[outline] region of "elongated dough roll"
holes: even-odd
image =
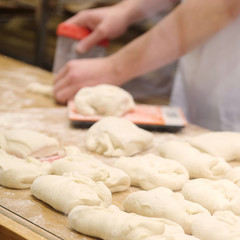
[[[230,211],[216,211],[212,216],[202,215],[198,215],[194,220],[192,224],[192,231],[194,236],[198,237],[202,240],[239,240],[240,238],[240,217],[235,215]]]
[[[7,153],[0,149],[0,185],[4,186],[4,187],[20,189],[25,189],[30,188],[31,185],[34,180],[38,177],[42,175],[52,174],[51,173],[51,165],[48,161],[43,163],[31,157],[29,157],[25,159],[18,158],[12,155],[7,154]]]
[[[127,119],[116,117],[105,117],[97,122],[91,126],[87,132],[86,139],[86,146],[88,150],[107,156],[113,156],[117,157],[122,156],[131,156],[144,150],[150,147],[152,143],[153,139],[153,135],[149,132],[145,130],[138,127]]]
[[[186,234],[191,234],[191,224],[197,215],[202,214],[210,215],[209,211],[204,208],[199,204],[185,200],[181,193],[175,193],[167,188],[160,187],[155,189],[147,191],[139,191],[132,193],[127,197],[123,203],[123,207],[126,212],[133,212],[140,215],[151,217],[165,218],[175,222],[182,226]]]
[[[159,151],[161,156],[178,161],[185,166],[188,171],[191,178],[199,178],[218,179],[223,178],[227,172],[231,169],[230,165],[222,158],[212,156],[208,154],[200,152],[199,150],[193,147],[187,142],[173,141],[168,141],[159,146]]]
[[[54,161],[52,165],[53,174],[62,175],[68,172],[76,172],[79,174],[92,179],[94,181],[101,181],[113,192],[118,192],[123,191],[128,189],[130,185],[130,178],[125,172],[120,169],[106,165],[100,161],[89,155],[81,153],[76,154],[78,155],[73,155]]]
[[[39,199],[48,204],[57,210],[67,214],[76,206],[80,205],[101,206],[106,207],[110,205],[112,200],[112,196],[110,190],[101,182],[95,182],[87,178],[82,176],[77,178],[68,176],[46,175],[38,178],[34,181],[31,187],[31,191],[32,195]]]
[[[134,214],[126,213],[119,210],[116,206],[112,205],[107,208],[98,207],[80,206],[74,208],[69,214],[68,218],[70,227],[79,232],[87,235],[99,238],[106,240],[135,240],[156,239],[187,240],[191,240],[196,239],[189,236],[185,235],[183,229],[177,224],[166,219],[156,218],[150,218]],[[153,236],[158,238],[152,238]]]
[[[117,86],[106,84],[101,84],[96,86],[86,87],[83,88],[78,91],[74,98],[74,102],[78,113],[85,115],[90,115],[111,116],[121,116],[125,113],[131,110],[135,105],[133,98],[128,92],[121,88]]]
[[[159,187],[166,187],[172,190],[180,190],[184,184],[184,183],[188,181],[189,177],[188,173],[185,167],[179,163],[173,160],[165,159],[153,154],[147,154],[143,156],[129,157],[122,157],[115,161],[114,166],[121,169],[128,174],[131,180],[131,185],[140,187],[145,190],[153,189]]]
[[[49,156],[53,155],[58,153],[59,149],[59,142],[54,138],[48,136],[42,133],[31,130],[25,129],[13,129],[9,130],[4,130],[0,131],[0,132],[3,136],[0,137],[0,139],[5,138],[4,144],[3,142],[0,146],[0,147],[7,152],[21,158],[24,158],[28,156],[32,156],[37,158]],[[2,143],[3,141],[0,140]]]
[[[212,132],[206,133],[196,136],[189,140],[190,144],[204,152],[208,153],[214,156],[223,158],[227,161],[238,160],[240,160],[240,133],[234,132],[227,132],[221,131],[223,132]]]
[[[200,204],[207,209],[212,213],[216,211],[220,211],[229,210],[236,214],[236,215],[240,215],[240,188],[229,180],[222,179],[220,180],[196,179],[189,181],[185,183],[181,191],[185,198],[186,199]]]
[[[232,168],[229,172],[225,173],[227,174],[223,177],[231,181],[235,184],[239,186],[240,188],[240,167],[236,167]]]

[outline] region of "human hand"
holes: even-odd
[[[116,38],[125,32],[128,26],[128,23],[126,17],[124,17],[124,11],[120,8],[116,6],[109,6],[111,7],[106,7],[94,9],[86,10],[80,12],[71,18],[66,21],[66,23],[72,23],[83,26],[89,28],[92,32],[88,36],[81,40],[77,46],[77,51],[80,53],[85,53],[95,45],[105,39],[112,39]]]
[[[57,102],[64,104],[69,100],[73,98],[76,93],[80,88],[88,86],[92,86],[105,83],[106,84],[121,85],[121,81],[115,72],[113,64],[106,58],[94,58],[92,59],[84,59],[72,60],[67,63],[60,71],[55,77],[54,86],[54,95]]]

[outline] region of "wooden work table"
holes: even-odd
[[[28,84],[35,81],[47,84],[52,84],[53,80],[53,75],[46,71],[0,55],[0,126],[3,128],[27,128],[43,132],[58,139],[62,147],[72,144],[86,152],[84,145],[84,139],[87,129],[76,129],[71,126],[68,119],[66,106],[60,106],[51,98],[26,91]],[[17,190],[5,188],[0,186],[0,239],[14,239],[18,240],[27,239],[52,239],[82,240],[95,239],[80,234],[70,229],[67,220],[67,216],[55,210],[32,196],[29,190]],[[177,133],[166,133],[154,132],[154,143],[152,148],[146,152],[155,152],[159,143],[167,139],[184,138],[198,134],[207,130],[191,125]],[[113,194],[113,203],[121,208],[122,202],[129,193],[137,190],[131,186],[128,191],[120,193]],[[110,164],[115,160],[112,158],[104,158],[100,156],[95,156],[106,163]]]

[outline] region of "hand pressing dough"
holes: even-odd
[[[5,143],[0,147],[7,152],[21,158],[24,158],[28,156],[32,156],[38,158],[50,156],[58,153],[59,148],[59,144],[57,140],[42,133],[31,130],[23,129],[13,129],[9,130],[2,130],[0,133],[1,134],[0,139],[5,138]]]
[[[128,189],[130,185],[130,179],[128,175],[123,171],[117,168],[111,167],[105,164],[91,156],[83,153],[79,153],[76,155],[69,155],[62,159],[57,160],[52,163],[53,174],[62,175],[68,172],[76,172],[79,174],[92,179],[94,181],[101,181],[113,192],[117,192],[124,191]]]
[[[0,185],[4,186],[4,187],[20,189],[25,189],[30,188],[31,185],[34,180],[38,177],[42,175],[52,174],[51,173],[51,164],[48,162],[41,163],[41,162],[31,157],[29,157],[25,159],[18,158],[12,155],[7,154],[7,153],[0,149]]]
[[[239,240],[240,238],[240,217],[235,215],[230,211],[217,211],[211,216],[204,215],[200,215],[196,217],[192,224],[192,231],[194,235],[202,240]]]
[[[31,92],[47,96],[48,97],[54,98],[53,97],[53,85],[49,85],[38,82],[32,82],[27,86],[27,90]]]
[[[221,157],[214,157],[211,155],[201,152],[197,149],[193,147],[187,142],[173,141],[168,141],[163,143],[159,148],[160,155],[167,158],[175,160],[179,162],[186,167],[189,173],[190,178],[200,178],[217,179],[221,179],[231,168],[229,164]]]
[[[240,188],[236,185],[230,181],[225,179],[219,180],[198,179],[194,179],[189,181],[185,183],[181,191],[181,192],[187,200],[199,203],[204,207],[209,210],[210,213],[214,213],[216,211],[220,211],[229,210],[236,214],[236,215],[240,215]]]
[[[138,127],[127,119],[116,117],[105,117],[91,126],[87,132],[86,139],[86,146],[88,150],[107,156],[119,157],[120,156],[131,156],[140,152],[150,147],[152,143],[153,139],[153,135],[149,132],[145,130]]]
[[[224,178],[225,178],[231,181],[235,184],[239,186],[240,188],[240,167],[235,167],[233,168],[226,174]]]
[[[106,240],[138,240],[153,239],[148,237],[150,237],[158,235],[157,239],[161,239],[160,236],[164,239],[179,240],[192,239],[194,238],[184,238],[187,237],[184,233],[183,229],[177,224],[166,219],[156,218],[150,218],[138,215],[131,213],[126,213],[120,210],[116,206],[112,205],[107,208],[98,207],[80,206],[75,207],[69,214],[68,218],[70,227],[79,232],[86,235],[99,238]],[[174,235],[178,235],[178,238],[174,238]]]
[[[111,116],[121,116],[125,113],[133,109],[135,105],[133,98],[128,92],[121,88],[116,86],[105,84],[95,86],[91,87],[85,87],[79,90],[75,96],[74,101],[77,112],[83,115],[90,115]]]
[[[217,157],[221,157],[228,161],[236,160],[240,160],[240,133],[234,132],[208,132],[210,133],[206,133],[196,136],[189,140],[189,143],[200,150],[201,151],[205,152]]]
[[[128,174],[131,180],[131,185],[135,186],[140,187],[145,190],[150,190],[159,187],[166,187],[172,190],[180,190],[184,184],[184,183],[188,181],[189,177],[188,173],[184,166],[177,162],[172,160],[162,158],[156,155],[152,154],[147,154],[143,156],[129,157],[122,157],[115,161],[114,167],[121,169]]]
[[[47,175],[37,178],[33,183],[31,187],[31,192],[33,196],[42,201],[48,204],[57,210],[67,214],[76,206],[80,205],[97,206],[108,207],[112,202],[112,196],[110,190],[101,182],[95,182],[90,179],[83,176],[74,177],[70,176]]]
[[[155,189],[147,191],[139,191],[132,193],[127,197],[123,203],[123,207],[126,212],[133,212],[140,215],[151,217],[165,218],[175,222],[182,226],[186,234],[191,234],[191,224],[197,215],[202,214],[210,215],[210,213],[204,208],[201,205],[185,200],[181,193],[175,193],[167,188],[160,187]]]

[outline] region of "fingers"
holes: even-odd
[[[56,93],[55,98],[57,102],[61,104],[66,104],[71,98],[72,100],[74,96],[78,90],[76,87],[77,86],[71,85],[66,86],[68,87],[62,88]]]

